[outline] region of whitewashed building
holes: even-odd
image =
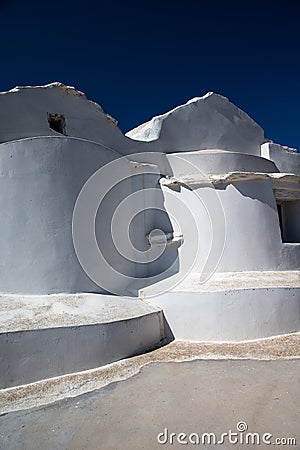
[[[0,236],[0,287],[2,306],[0,344],[4,350],[1,355],[2,385],[18,384],[98,366],[147,349],[171,338],[199,341],[241,341],[300,331],[300,155],[296,150],[276,144],[265,137],[263,129],[246,114],[223,96],[212,93],[193,99],[123,135],[113,118],[75,89],[58,83],[43,86],[16,88],[0,94]]]

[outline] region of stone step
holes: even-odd
[[[0,295],[0,389],[29,383],[48,378],[94,368],[143,352],[159,345],[164,337],[163,311],[138,299],[94,294],[81,294],[75,295],[58,294],[45,296]]]
[[[259,271],[254,272],[226,273],[215,273],[206,283],[201,283],[201,274],[192,273],[176,285],[176,277],[174,277],[173,288],[171,278],[145,288],[139,291],[140,296],[163,309],[165,318],[172,333],[176,339],[196,341],[225,341],[236,342],[269,337],[296,332],[300,331],[300,271]]]

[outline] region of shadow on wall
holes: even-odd
[[[250,180],[249,182],[245,181],[239,182],[234,183],[234,187],[245,197],[252,198],[250,199],[256,200],[268,206],[272,209],[277,213],[277,210],[275,198],[272,188],[272,180]]]
[[[0,291],[4,293],[35,295],[46,294],[91,292],[133,295],[130,289],[138,281],[139,286],[154,282],[158,276],[166,278],[178,270],[178,247],[165,245],[150,245],[146,237],[155,229],[161,229],[164,235],[172,234],[173,228],[164,204],[164,199],[159,180],[163,171],[154,165],[136,163],[99,144],[68,137],[36,137],[1,144],[0,156],[2,173],[0,187],[4,194],[0,199],[0,209],[3,213],[0,218],[1,245],[0,278]],[[82,203],[78,223],[79,249],[87,260],[87,267],[82,265],[74,248],[74,208],[82,190],[99,170],[99,177]],[[90,203],[97,206],[94,212],[90,210]],[[118,164],[119,172],[114,170],[114,164]],[[102,253],[97,252],[97,242]],[[110,179],[116,180],[111,186]],[[107,170],[111,163],[112,171]]]
[[[101,203],[96,216],[95,228],[98,248],[104,259],[111,267],[110,280],[103,278],[99,271],[99,283],[101,287],[110,287],[109,292],[121,295],[137,295],[139,289],[171,276],[179,271],[178,245],[170,245],[167,236],[172,236],[174,232],[173,225],[165,208],[164,197],[159,181],[160,175],[148,173],[150,174],[136,174],[129,178],[122,180],[109,191]],[[158,238],[151,243],[151,236],[154,232]]]
[[[157,164],[133,161],[125,157],[118,159],[103,167],[90,178],[80,193],[76,202],[73,218],[73,239],[78,259],[85,273],[99,286],[100,290],[113,294],[122,295],[137,296],[139,289],[169,277],[179,272],[179,264],[178,247],[181,242],[174,240],[174,229],[172,221],[166,208],[164,193],[160,184],[161,172],[165,172],[165,166],[161,166],[161,155],[158,155]]]

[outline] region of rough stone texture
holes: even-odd
[[[156,116],[149,121],[128,132],[126,135],[132,139],[154,143],[159,150],[166,153],[202,149],[218,149],[260,155],[260,146],[266,141],[263,130],[260,126],[251,119],[248,115],[233,104],[225,97],[211,92],[202,97],[197,97],[178,107],[162,115]]]

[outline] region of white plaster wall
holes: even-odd
[[[166,155],[167,160],[172,171],[172,176],[179,177],[191,175],[200,175],[203,173],[208,175],[213,174],[225,174],[231,172],[255,172],[270,173],[279,172],[274,163],[274,162],[256,155],[250,155],[237,152],[214,150],[206,150],[208,151],[188,152],[174,153]]]
[[[218,149],[260,155],[260,146],[265,141],[263,129],[256,123],[243,111],[230,102],[226,97],[211,92],[202,97],[196,97],[166,113],[158,116],[130,131],[125,135],[132,139],[149,143],[149,150],[155,146],[158,151],[169,153],[193,150]]]
[[[60,134],[49,127],[48,114],[56,114],[65,116],[65,135],[91,140],[116,150],[122,154],[130,154],[143,151],[162,152],[166,153],[215,148],[237,152],[260,155],[260,145],[265,141],[263,129],[244,112],[230,102],[227,98],[217,94],[209,93],[203,97],[195,98],[165,114],[154,118],[148,123],[144,124],[124,135],[118,127],[117,122],[96,103],[88,100],[83,93],[70,86],[66,86],[61,83],[53,83],[43,86],[34,86],[18,87],[6,92],[0,92],[0,143],[35,136],[56,136]]]
[[[226,186],[225,189],[217,189],[225,212],[226,222],[226,240],[223,257],[218,268],[219,272],[250,270],[272,270],[278,268],[280,261],[281,239],[279,222],[276,203],[270,180],[251,180],[236,183]]]
[[[292,173],[300,176],[300,154],[294,149],[274,143],[264,143],[261,147],[261,155],[265,158],[272,160],[276,165],[280,172],[287,173]]]
[[[296,244],[297,243],[283,243],[281,249],[281,255],[279,267],[279,270],[299,270],[300,268],[300,243]]]
[[[85,275],[77,259],[72,242],[72,215],[76,197],[88,177],[99,167],[117,158],[118,154],[91,142],[73,138],[51,137],[26,139],[7,143],[0,145],[0,154],[1,168],[0,187],[2,194],[0,198],[0,229],[1,239],[0,288],[1,292],[22,293],[41,293],[91,291],[99,291],[98,287]]]
[[[191,264],[192,251],[193,247],[197,253],[196,261],[192,271],[200,274],[206,263],[207,259],[212,257],[210,253],[213,239],[218,248],[214,249],[215,254],[219,253],[221,258],[216,271],[220,272],[250,270],[273,270],[279,267],[281,260],[281,240],[279,223],[276,204],[270,180],[250,180],[222,186],[217,189],[210,187],[199,187],[191,190],[181,186],[180,191],[172,190],[172,196],[176,197],[176,202],[170,200],[170,188],[162,187],[167,199],[165,203],[167,211],[171,212],[180,225],[180,231],[183,235],[184,241],[180,249],[180,266],[183,271],[187,265]]]
[[[107,114],[103,110],[97,103],[87,100],[84,94],[71,87],[65,86],[60,83],[54,83],[44,86],[19,87],[7,92],[0,92],[0,121],[1,125],[0,136],[0,143],[29,137],[42,136],[61,136],[59,133],[50,128],[48,121],[48,113],[64,115],[66,124],[65,131],[66,135],[94,141],[118,151],[122,154],[131,153],[144,146],[125,137],[117,125],[117,121]]]
[[[150,162],[159,165],[157,175],[147,173],[148,168],[140,164],[134,170],[128,161],[123,161],[124,175],[129,171],[133,177],[113,187],[101,206],[97,215],[95,228],[99,246],[113,269],[106,271],[91,255],[91,264],[105,280],[109,279],[119,294],[132,287],[130,277],[157,276],[181,255],[174,270],[181,270],[193,264],[194,254],[198,255],[193,270],[199,274],[209,258],[211,246],[217,242],[221,259],[216,271],[271,270],[278,268],[295,268],[299,263],[299,252],[296,247],[284,249],[281,241],[277,210],[270,180],[249,180],[227,185],[173,189],[165,188],[153,195],[147,188],[157,187],[159,174],[177,177],[192,176],[197,181],[203,174],[210,175],[241,171],[269,173],[278,171],[269,154],[271,144],[263,144],[266,158],[259,157],[257,151],[264,139],[262,129],[242,111],[222,96],[212,94],[195,99],[142,126],[129,136],[150,133],[142,144],[124,137],[112,119],[106,116],[101,108],[74,89],[58,84],[43,87],[16,89],[0,95],[0,110],[3,126],[0,139],[10,141],[0,145],[1,178],[0,187],[3,193],[0,200],[0,231],[2,235],[0,289],[4,292],[37,293],[95,291],[106,293],[84,273],[75,254],[71,235],[72,213],[77,196],[86,180],[98,169],[108,162],[119,158],[121,154],[107,148],[112,146],[124,153],[148,150],[143,161],[143,152],[135,157],[141,162]],[[140,265],[135,263],[136,254],[125,242],[126,257],[121,256],[110,236],[112,218],[119,204],[141,188],[144,192],[136,202],[147,211],[134,218],[130,227],[127,214],[121,219],[117,236],[122,243],[129,227],[133,244],[140,251],[147,250],[146,236],[155,227],[167,233],[176,232],[183,235],[184,243],[180,248],[169,247],[157,261],[149,262],[146,255]],[[78,138],[64,137],[49,129],[47,112],[66,115],[66,132],[74,136],[87,137],[104,145]],[[223,217],[224,210],[226,239],[214,227]],[[58,136],[29,138],[11,142],[16,137],[51,133]],[[292,233],[297,234],[299,213],[297,209],[291,216],[295,216]],[[167,152],[176,150],[180,153],[164,155],[156,152],[162,149]],[[161,212],[148,211],[150,205],[161,208]],[[196,147],[203,150],[187,152],[183,150],[192,150]],[[122,280],[122,274],[129,277],[129,281]],[[132,196],[132,207],[136,201]],[[86,250],[92,254],[92,247]]]
[[[161,312],[157,311],[139,316],[105,323],[99,323],[92,325],[70,326],[55,328],[29,329],[15,332],[0,333],[0,346],[1,350],[0,361],[0,388],[4,388],[29,383],[43,379],[94,368],[146,351],[150,348],[158,345],[163,337],[163,321]]]
[[[277,268],[297,268],[299,264],[299,254],[296,250],[283,252],[276,204],[270,180],[249,180],[217,187],[201,187],[190,189],[183,187],[178,191],[165,187],[154,194],[146,189],[156,187],[160,172],[150,174],[146,165],[134,165],[124,158],[121,163],[121,173],[134,176],[114,187],[101,204],[96,220],[96,233],[99,247],[112,268],[104,268],[92,254],[92,249],[87,248],[91,266],[99,275],[96,284],[87,276],[79,263],[73,247],[72,234],[72,215],[76,199],[86,180],[98,169],[110,161],[119,159],[119,154],[93,142],[67,137],[39,137],[5,143],[0,146],[1,169],[0,186],[5,195],[1,196],[0,207],[3,212],[0,221],[1,240],[0,287],[1,292],[37,294],[61,292],[114,292],[122,295],[136,284],[132,278],[159,275],[174,264],[172,271],[185,270],[195,263],[193,272],[200,273],[209,261],[212,243],[222,257],[216,269],[219,272],[249,270],[273,270]],[[138,197],[141,209],[146,211],[135,218],[130,226],[127,212],[117,231],[117,235],[124,243],[128,229],[132,243],[139,251],[148,251],[146,236],[156,227],[167,233],[176,232],[184,236],[183,246],[168,246],[162,256],[153,262],[149,262],[147,254],[139,265],[135,263],[135,251],[125,244],[126,256],[121,256],[111,237],[111,221],[118,205],[132,194],[144,188],[144,193]],[[207,171],[213,161],[217,161],[218,169],[222,170],[222,164],[232,167],[240,167],[247,159],[252,170],[272,170],[273,164],[262,158],[238,154],[228,154],[214,153],[184,155],[184,161],[174,155],[169,155],[167,162],[173,173],[180,175],[204,166]],[[226,239],[218,231],[224,210]],[[150,205],[160,208],[159,212],[148,210]],[[136,206],[136,198],[132,197],[132,206]]]
[[[154,167],[143,164],[134,164],[117,153],[91,141],[67,137],[35,137],[0,144],[0,160],[1,166],[0,189],[3,194],[0,199],[0,231],[1,235],[0,292],[31,294],[91,292],[124,294],[136,278],[151,276],[167,268],[177,257],[173,250],[152,263],[149,257],[149,246],[146,237],[154,228],[160,227],[167,233],[172,232],[171,223],[165,210],[162,190],[151,191],[158,185],[159,171]],[[87,259],[83,270],[75,252],[72,237],[72,222],[74,206],[80,192],[86,181],[101,167],[106,171],[98,176],[92,196],[86,198],[77,229],[85,231],[92,222],[91,235],[80,234],[76,249],[82,250]],[[99,207],[95,221],[90,222],[85,209],[95,197],[99,202],[103,193],[104,197]],[[112,229],[113,217],[124,200],[125,206]],[[96,243],[105,259],[101,260],[95,252]],[[105,165],[112,161],[118,162],[112,169]],[[117,170],[117,179],[109,184]],[[137,216],[134,211],[136,207],[142,211]],[[95,230],[96,242],[90,239]],[[152,256],[161,252],[154,250]],[[110,189],[105,185],[108,180]],[[157,212],[152,208],[160,208]]]
[[[197,341],[235,341],[248,340],[294,332],[298,332],[300,328],[300,288],[278,288],[241,289],[210,292],[184,291],[173,291],[154,297],[151,301],[163,309],[166,320],[170,327],[172,332],[177,339]]]
[[[246,154],[238,152],[225,151],[217,149],[211,149],[209,150],[204,150],[163,154],[155,151],[150,151],[129,155],[129,158],[136,161],[150,163],[158,165],[162,174],[171,177],[182,177],[192,175],[200,176],[207,175],[225,174],[231,172],[249,172],[276,173],[278,170],[274,162],[259,156]]]

